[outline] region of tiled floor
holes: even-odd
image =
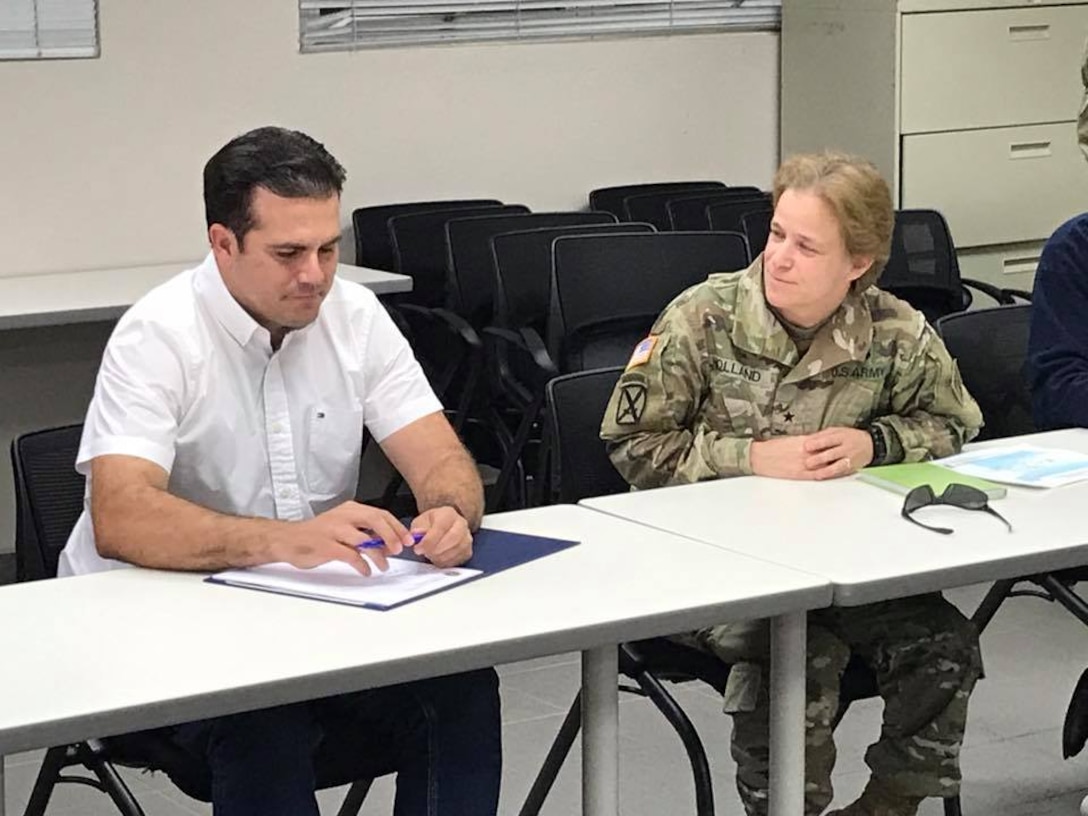
[[[1088,755],[1061,760],[1060,727],[1071,689],[1088,662],[1088,630],[1059,607],[1032,599],[1015,599],[1002,608],[982,639],[987,675],[972,698],[969,727],[962,759],[964,771],[964,813],[973,816],[1076,816],[1081,798],[1088,793]],[[578,684],[578,656],[567,655],[501,667],[504,710],[505,766],[501,813],[515,815]],[[621,773],[622,811],[625,816],[670,816],[694,811],[690,777],[680,743],[655,710],[643,700],[625,696],[621,706]],[[712,762],[719,814],[741,814],[733,786],[728,748],[729,720],[720,713],[720,701],[707,689],[690,684],[674,691],[700,730]],[[837,733],[840,753],[835,779],[838,804],[850,800],[865,784],[864,748],[878,732],[881,706],[878,701],[865,701],[853,706]],[[149,816],[210,815],[210,808],[187,798],[162,778],[125,772]],[[580,811],[580,764],[576,745],[543,811],[549,816],[570,816]],[[40,751],[7,758],[7,813],[20,814],[37,769]],[[92,816],[115,813],[105,797],[89,789],[70,785],[61,787],[48,812]],[[392,813],[392,782],[386,778],[377,782],[362,811],[368,816]],[[965,611],[972,612],[986,587],[972,587],[949,594]],[[342,790],[321,793],[323,813],[335,813]],[[932,800],[923,804],[922,816],[942,814],[940,801]]]

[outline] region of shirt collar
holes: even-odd
[[[196,268],[194,285],[197,296],[207,307],[216,320],[240,346],[246,347],[256,334],[271,350],[270,334],[248,314],[229,292],[223,280],[213,253],[209,252],[203,262]]]
[[[769,308],[764,295],[762,259],[758,258],[743,275],[739,284],[738,320],[734,321],[731,338],[735,346],[795,368],[784,378],[783,382],[803,380],[849,361],[860,361],[866,359],[872,340],[872,317],[867,300],[862,294],[851,289],[842,304],[819,329],[803,359],[788,333]]]

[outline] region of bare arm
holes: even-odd
[[[427,533],[416,549],[439,566],[451,566],[462,563],[471,557],[471,532],[479,528],[484,508],[483,488],[474,462],[442,413],[437,412],[420,418],[390,435],[380,443],[390,461],[405,478],[415,497],[420,514],[412,523],[412,529]]]
[[[370,567],[353,547],[371,530],[385,541],[390,554],[399,553],[408,535],[403,525],[383,510],[349,502],[308,521],[296,522],[225,516],[167,493],[168,474],[156,464],[138,457],[110,455],[95,458],[91,464],[91,509],[98,552],[101,556],[153,568],[187,570],[213,570],[284,561],[306,569],[331,560],[344,561],[366,575]],[[368,555],[384,570],[384,552],[368,549]]]

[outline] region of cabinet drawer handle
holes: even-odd
[[[1009,25],[1008,30],[1010,40],[1015,41],[1046,40],[1050,38],[1051,25],[1047,24],[1038,24],[1036,25]]]
[[[1034,273],[1038,265],[1040,258],[1039,254],[1017,257],[1007,257],[1002,260],[1002,274],[1015,274]]]
[[[1009,149],[1009,159],[1045,158],[1052,155],[1052,142],[1049,140],[1046,141],[1011,143]]]

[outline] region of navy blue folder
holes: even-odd
[[[381,605],[370,603],[359,603],[276,588],[237,583],[211,576],[204,580],[211,583],[282,594],[333,603],[337,603],[382,611],[397,608],[529,562],[574,546],[580,542],[480,528],[473,537],[473,557],[463,567],[480,571],[480,574],[454,584],[389,605]],[[398,558],[420,561],[425,560],[407,548]]]

